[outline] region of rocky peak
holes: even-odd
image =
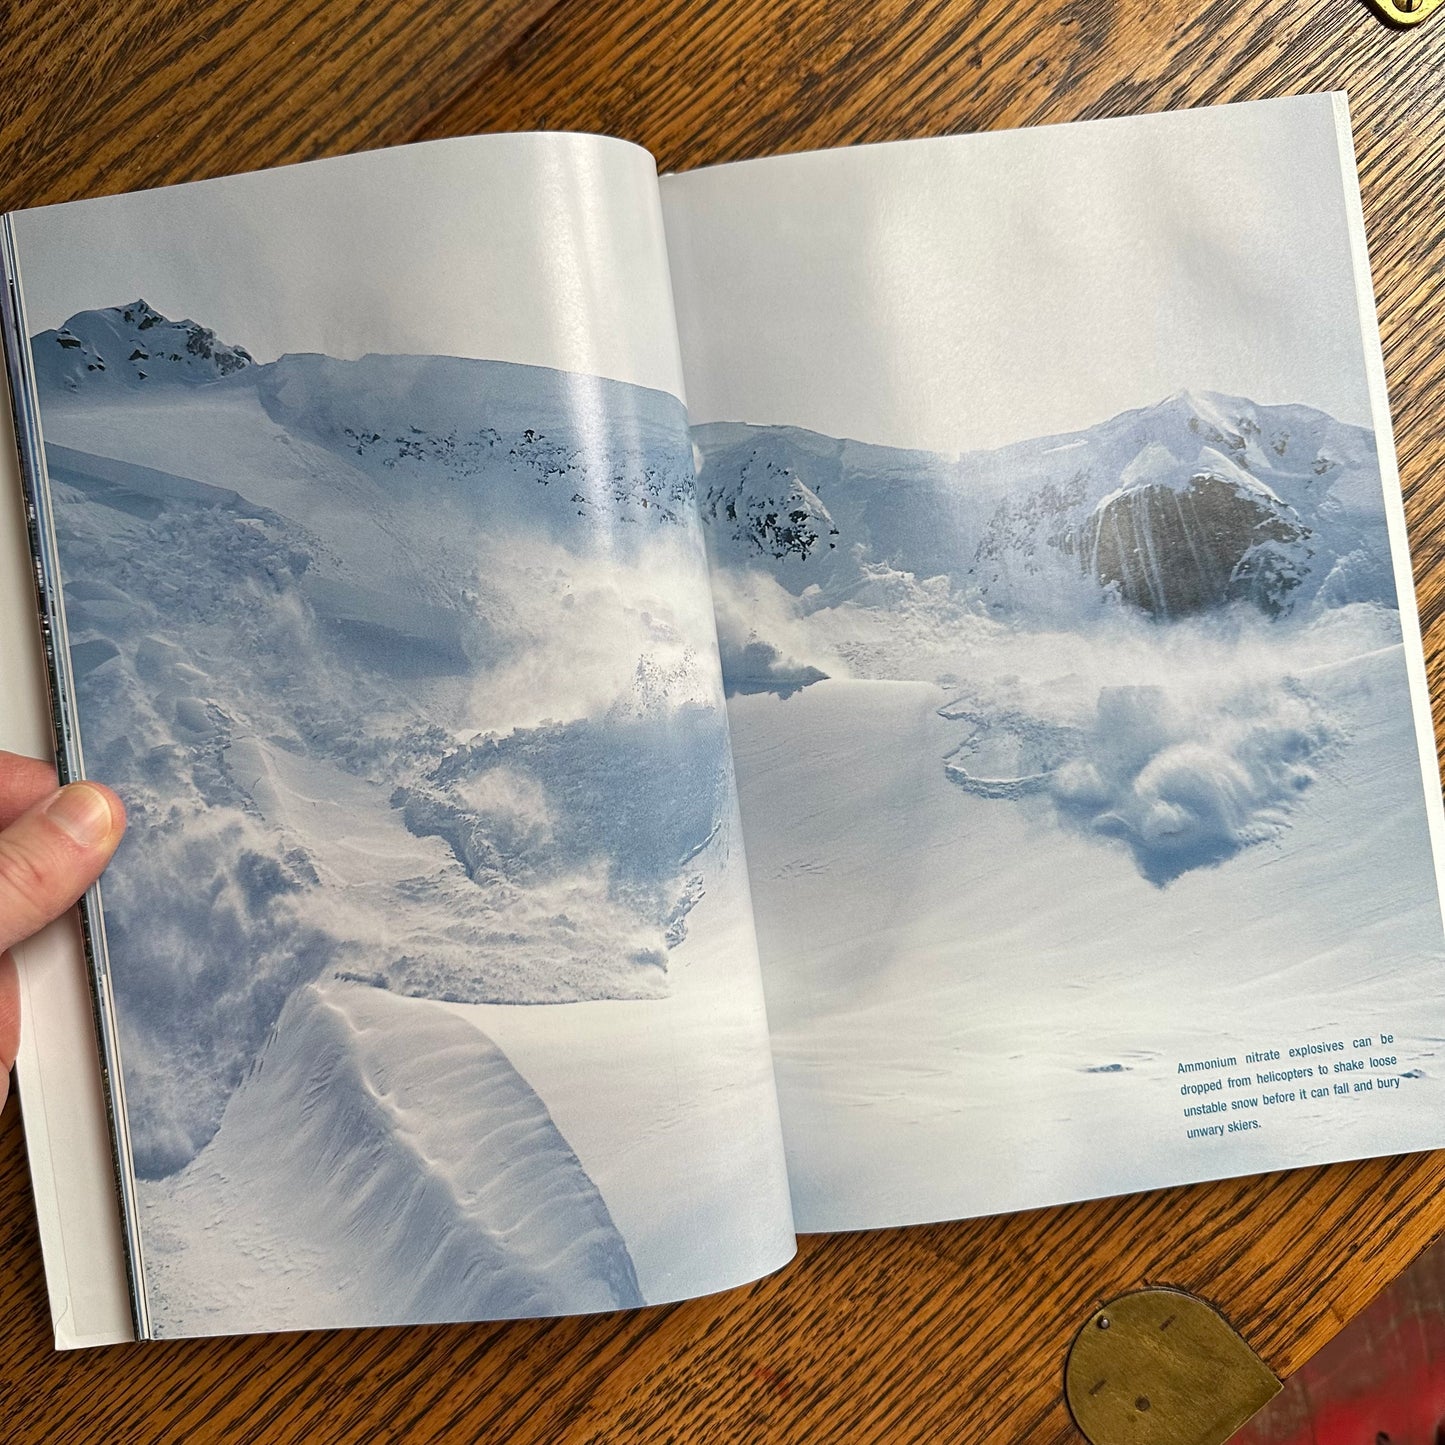
[[[42,394],[51,389],[74,393],[96,386],[150,387],[179,383],[192,385],[213,383],[255,363],[243,348],[222,343],[213,331],[191,320],[171,321],[142,298],[128,304],[79,312],[59,328],[42,332],[31,339],[32,352]]]
[[[1181,468],[1163,447],[1148,446],[1125,471],[1125,485],[1099,501],[1085,523],[1079,549],[1081,565],[1103,588],[1115,587],[1121,599],[1165,620],[1237,600],[1248,600],[1272,617],[1283,612],[1309,569],[1311,529],[1271,489],[1212,448],[1202,448],[1194,465]]]

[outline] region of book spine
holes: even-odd
[[[50,693],[50,708],[58,775],[62,785],[85,775],[71,664],[38,395],[29,341],[17,243],[11,215],[0,216],[0,340],[7,366],[40,629]],[[129,1137],[100,886],[97,882],[80,900],[79,911],[87,975],[93,1008],[120,1213],[133,1327],[138,1341],[152,1338],[146,1293],[132,1151]]]

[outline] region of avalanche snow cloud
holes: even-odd
[[[1307,406],[1260,406],[1240,398],[1182,392],[1156,406],[1123,414],[1088,430],[955,458],[831,439],[792,428],[719,424],[698,428],[700,497],[716,572],[725,679],[730,693],[795,691],[828,678],[931,680],[949,692],[940,715],[959,724],[958,743],[941,759],[947,779],[981,798],[1049,800],[1061,825],[1126,846],[1141,874],[1158,885],[1278,836],[1341,730],[1295,674],[1299,667],[1399,641],[1393,577],[1373,437]]]
[[[476,1029],[416,1008],[376,1012],[365,986],[425,1000],[513,1005],[667,999],[692,909],[734,862],[730,762],[685,415],[675,398],[614,382],[503,363],[411,356],[288,356],[264,366],[194,321],[173,322],[142,301],[81,315],[33,340],[86,766],[125,796],[132,826],[103,888],[131,1133],[154,1248],[178,1236],[183,1198],[198,1188],[243,1189],[283,1072],[302,1094],[274,1123],[316,1141],[318,1201],[351,1193],[358,1170],[381,1179],[368,1232],[409,1231],[396,1208],[420,1209],[430,1235],[451,1241],[417,1280],[465,1275],[467,1288],[411,1288],[405,1318],[479,1316],[638,1302],[629,1251],[544,1106]],[[412,1049],[445,1048],[495,1081],[466,1105],[484,1113],[488,1096],[528,1121],[516,1145],[538,1168],[513,1174],[505,1209],[459,1202],[415,1170],[433,1165],[384,1139],[400,1117],[371,1106],[382,1044],[366,1036],[373,1014],[402,1030]],[[569,1199],[581,1248],[545,1245],[565,1266],[519,1257],[508,1243],[533,1188]],[[226,1314],[172,1258],[165,1292],[172,1330]],[[420,1070],[414,1086],[445,1113],[445,1072]],[[297,1250],[316,1258],[328,1209],[322,1202]],[[324,1061],[311,1064],[294,1034],[325,1032]]]

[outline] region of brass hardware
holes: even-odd
[[[1065,1367],[1065,1392],[1077,1426],[1094,1445],[1220,1445],[1281,1389],[1280,1382],[1218,1312],[1201,1299],[1178,1290],[1158,1288],[1131,1292],[1107,1303],[1086,1320],[1075,1337]]]
[[[1389,21],[1396,25],[1408,27],[1421,23],[1444,4],[1445,0],[1369,0],[1375,9]]]

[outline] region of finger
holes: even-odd
[[[124,827],[124,809],[119,799],[108,789],[91,782],[77,782],[57,792],[23,814],[0,834],[0,951],[31,935],[68,909],[97,877],[114,852]]]
[[[40,802],[55,791],[58,785],[55,769],[50,763],[0,750],[0,828],[8,827],[19,815]]]
[[[18,1054],[20,1006],[19,981],[13,958],[8,952],[0,956],[0,1110],[4,1107],[9,1092],[9,1076]]]

